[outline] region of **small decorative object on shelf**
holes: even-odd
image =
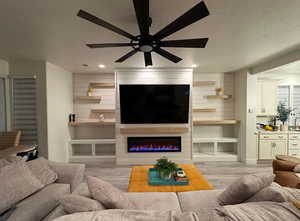
[[[224,92],[224,88],[216,88],[215,91],[216,91],[216,95],[221,96],[222,96]]]
[[[93,88],[91,87],[89,87],[87,91],[87,96],[92,96]]]
[[[287,108],[285,104],[281,102],[280,101],[277,107],[277,111],[278,113],[277,117],[282,123],[282,125],[280,125],[280,130],[282,131],[286,131],[288,130],[288,126],[287,122],[291,113],[294,110],[290,108]]]
[[[174,176],[172,175],[176,172],[177,166],[178,165],[164,157],[163,157],[159,159],[158,158],[157,162],[154,167],[158,172],[161,179],[168,180],[169,180]]]
[[[105,119],[105,118],[104,114],[99,114],[98,119],[99,117],[99,121],[103,122]]]
[[[75,114],[69,114],[69,123],[74,122],[75,122]]]

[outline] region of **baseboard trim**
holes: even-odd
[[[254,159],[246,159],[246,162],[245,163],[249,165],[257,165],[257,159],[256,158]]]

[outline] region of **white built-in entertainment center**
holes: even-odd
[[[120,69],[111,74],[74,74],[73,78],[74,98],[74,113],[77,121],[69,123],[70,132],[72,137],[68,145],[68,162],[82,162],[90,160],[115,160],[117,165],[140,164],[150,164],[160,157],[165,156],[179,163],[185,163],[209,161],[239,161],[239,123],[235,117],[234,88],[234,74],[214,73],[197,73],[190,69]],[[124,85],[140,84],[173,85],[179,84],[190,85],[189,123],[183,124],[121,124],[119,84]],[[143,152],[135,153],[127,151],[128,137],[181,137],[181,152]],[[215,88],[224,88],[223,94],[217,96]],[[87,88],[92,88],[92,94],[87,95]]]

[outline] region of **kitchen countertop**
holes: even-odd
[[[257,130],[255,133],[256,135],[261,134],[300,134],[300,131],[269,131],[261,130]]]

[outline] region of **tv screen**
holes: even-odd
[[[189,115],[189,105],[190,85],[120,85],[120,98],[121,120],[121,124],[156,124],[179,123],[188,123]]]

